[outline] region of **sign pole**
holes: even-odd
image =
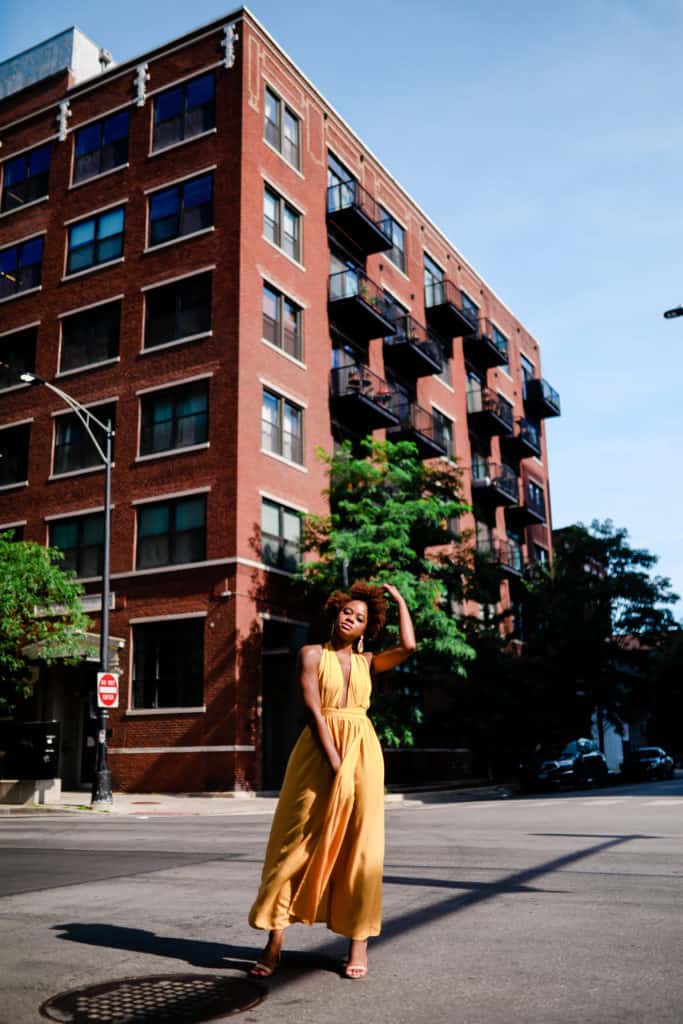
[[[100,653],[100,672],[107,673],[109,669],[109,626],[110,580],[111,512],[111,483],[112,435],[111,420],[106,420],[105,495],[103,555]],[[107,734],[109,714],[106,707],[98,707],[98,729],[95,768],[93,783],[91,805],[111,805],[113,801],[111,779],[111,772],[108,767]]]

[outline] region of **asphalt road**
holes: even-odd
[[[322,928],[292,928],[282,969],[266,987],[263,1002],[232,1019],[258,1024],[331,1024],[364,1021],[443,1024],[610,1024],[681,1024],[683,1020],[683,779],[576,793],[457,803],[444,794],[432,803],[388,810],[384,930],[370,948],[371,975],[362,982],[343,981],[336,971],[346,943]],[[245,917],[257,886],[269,819],[263,816],[110,818],[53,814],[0,820],[0,1021],[4,1024],[35,1024],[43,1001],[65,990],[131,976],[193,973],[238,978],[261,947],[261,936],[248,928]]]

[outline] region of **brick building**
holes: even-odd
[[[291,723],[291,656],[306,636],[306,617],[292,597],[290,570],[298,555],[301,512],[323,510],[324,473],[314,447],[373,431],[416,441],[423,457],[457,458],[475,509],[477,543],[501,568],[501,601],[512,601],[526,561],[548,559],[551,543],[544,418],[559,414],[559,398],[542,377],[538,343],[248,12],[242,9],[119,66],[74,28],[0,65],[0,359],[13,370],[0,370],[0,529],[13,527],[19,537],[58,545],[83,581],[96,634],[101,603],[104,468],[74,414],[50,390],[17,382],[17,372],[33,370],[115,425],[111,567],[111,646],[122,675],[123,699],[111,722],[110,758],[116,787],[143,790],[265,788],[276,785]],[[65,787],[83,784],[89,776],[90,696],[95,665],[89,660],[79,669],[42,670],[31,713],[63,721],[61,769]]]

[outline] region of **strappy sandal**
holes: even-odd
[[[360,980],[366,977],[368,973],[368,964],[359,964],[348,962],[344,962],[343,967],[343,977],[349,980]]]
[[[266,979],[272,977],[276,972],[280,964],[280,955],[279,953],[274,964],[267,964],[261,961],[254,963],[247,973],[251,977],[258,979]]]

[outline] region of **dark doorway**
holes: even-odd
[[[280,788],[289,755],[305,723],[304,708],[300,697],[296,675],[296,656],[299,649],[306,641],[308,628],[305,624],[294,623],[281,620],[265,619],[264,623],[261,667],[262,689],[262,786],[264,790],[276,790]]]

